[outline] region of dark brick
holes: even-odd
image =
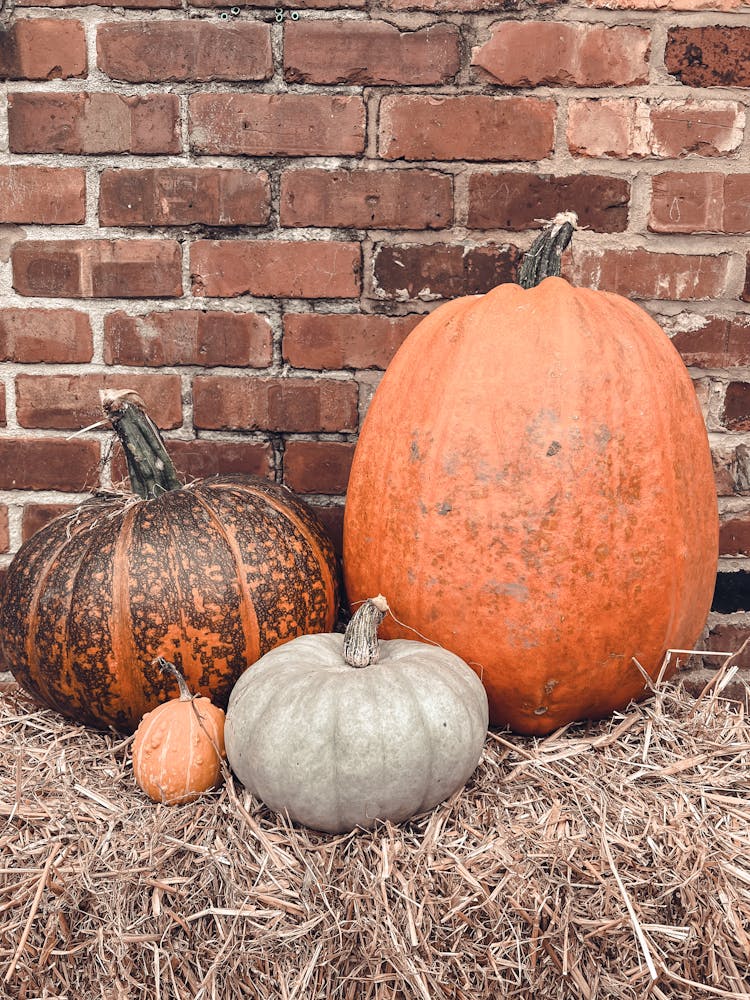
[[[670,29],[665,52],[665,64],[668,72],[677,77],[685,86],[704,87],[750,87],[750,26],[729,26],[677,27]]]
[[[412,245],[401,244],[397,245],[382,245],[377,249],[374,264],[374,274],[377,287],[388,297],[403,299],[420,298],[430,300],[485,293],[497,285],[515,279],[521,255],[518,249],[513,245],[469,248],[460,245],[444,244]]]

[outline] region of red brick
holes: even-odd
[[[43,224],[77,224],[85,221],[85,199],[86,181],[84,171],[79,169],[65,169],[31,166],[0,166],[0,223]]]
[[[714,26],[702,27],[676,27],[669,30],[664,58],[666,69],[684,85],[698,87],[750,87],[750,26]]]
[[[271,49],[270,25],[251,21],[234,24],[214,23],[204,20],[176,21],[172,20],[135,23],[114,23],[100,26],[97,33],[97,52],[99,68],[111,78],[128,82],[209,81],[213,80],[246,81],[266,80],[273,74],[273,59]]]
[[[345,95],[307,94],[251,94],[235,93],[193,94],[189,99],[191,146],[197,153],[259,156],[268,155],[310,156],[319,155],[356,155],[363,152],[365,143],[365,108],[361,97]]]
[[[534,173],[490,172],[477,172],[469,175],[468,227],[478,229],[508,229],[518,231],[542,227],[542,219],[552,218],[560,211],[576,211],[581,226],[600,232],[621,232],[627,228],[630,186],[626,179],[592,175],[579,175],[559,177]]]
[[[249,171],[236,169],[194,168],[162,168],[158,169],[137,169],[105,170],[101,176],[99,210],[100,223],[105,226],[157,226],[202,224],[215,226],[262,225],[268,221],[270,210],[270,188],[268,175],[263,171]]]
[[[169,297],[182,295],[181,272],[181,247],[176,241],[164,240],[119,240],[21,241],[12,248],[13,274],[13,287],[22,295],[49,297],[98,298],[121,297]]]
[[[727,155],[737,150],[743,142],[745,126],[745,112],[741,103],[725,101],[666,101],[656,104],[641,98],[578,99],[569,103],[567,140],[570,149],[575,155],[593,157],[636,158],[650,157],[675,158],[689,155],[714,156]]]
[[[356,297],[360,290],[360,248],[358,243],[327,241],[307,241],[289,242],[266,240],[237,240],[215,241],[201,240],[191,246],[191,269],[194,295],[228,297],[246,294],[277,297],[316,298]]]
[[[10,545],[9,522],[8,517],[8,509],[6,505],[0,503],[0,552],[8,552]]]
[[[728,431],[739,432],[750,431],[750,383],[734,381],[729,383],[726,388],[723,410],[721,416],[722,424]]]
[[[49,429],[80,429],[102,418],[100,391],[104,389],[133,389],[144,399],[150,415],[161,428],[173,428],[182,424],[181,381],[178,375],[115,375],[108,373],[90,372],[83,375],[18,375],[16,379],[16,407],[18,423],[21,427]]]
[[[745,556],[750,555],[750,516],[746,515],[739,517],[734,517],[722,522],[720,527],[719,546],[719,556]]]
[[[683,233],[704,232],[739,234],[750,232],[750,174],[692,173],[668,172],[653,176],[652,182],[652,194],[649,229],[655,232]]]
[[[187,482],[216,475],[243,474],[273,479],[274,452],[270,442],[238,440],[229,441],[198,439],[189,440],[167,439],[167,448],[180,478]],[[124,485],[127,489],[128,479],[127,467],[122,451],[118,445],[113,452],[112,467],[112,478],[114,483]]]
[[[336,556],[341,560],[343,549],[343,535],[344,505],[315,504],[307,502],[322,525],[333,545]]]
[[[384,85],[426,85],[449,82],[460,69],[460,35],[457,26],[445,23],[408,31],[401,31],[393,25],[381,20],[305,20],[287,23],[284,30],[284,77],[288,82],[318,84]]]
[[[720,622],[710,626],[705,648],[712,651],[721,652],[738,652],[750,636],[750,626],[743,624],[736,624]],[[732,663],[738,664],[742,670],[750,670],[750,644],[739,658],[733,659]],[[712,664],[716,670],[723,661],[712,657],[706,661]]]
[[[537,22],[527,20],[499,22],[491,26],[491,39],[472,51],[472,64],[486,71],[494,80],[506,86],[521,87],[548,85],[577,86],[623,86],[647,83],[650,42],[650,31],[645,28],[549,21]]]
[[[715,11],[729,11],[745,5],[745,0],[586,0],[587,4],[594,7],[621,10],[673,10],[691,12],[706,10]]]
[[[10,362],[34,364],[43,363],[85,363],[91,361],[93,351],[92,332],[88,315],[68,309],[6,308],[0,310],[0,362]]]
[[[396,317],[379,315],[335,314],[305,314],[289,313],[284,318],[283,349],[284,361],[297,368],[325,370],[348,369],[385,369],[401,343],[423,317],[419,315]]]
[[[24,505],[22,519],[22,541],[27,541],[45,526],[58,517],[72,513],[76,509],[76,505],[70,504],[31,504]]]
[[[28,19],[18,19],[0,30],[0,79],[27,80],[43,80],[86,76],[87,70],[86,41],[84,27],[80,21],[42,18]]]
[[[541,159],[551,154],[553,148],[556,107],[552,101],[528,97],[494,97],[479,95],[446,96],[406,95],[397,94],[384,97],[381,103],[380,154],[385,159],[429,160],[516,161]]]
[[[24,92],[9,94],[8,102],[9,149],[15,153],[55,153],[78,154],[129,153],[148,155],[178,153],[181,148],[179,132],[179,97],[174,94],[157,94],[127,97],[112,93],[90,93]]]
[[[410,11],[417,7],[420,11],[441,12],[478,12],[482,13],[490,11],[515,11],[519,9],[519,0],[385,0],[382,4],[383,9],[393,11]],[[550,7],[563,2],[563,0],[535,0],[535,7]]]
[[[398,244],[377,246],[374,261],[374,274],[377,291],[387,297],[401,300],[419,298],[427,301],[464,295],[485,293],[497,285],[515,279],[520,257],[517,247],[488,245],[474,248],[458,244],[436,244],[420,245]]]
[[[355,447],[353,443],[345,442],[292,440],[286,442],[284,454],[284,482],[292,491],[303,494],[342,495],[346,492]]]
[[[106,364],[157,367],[179,365],[265,367],[272,362],[272,331],[267,318],[256,314],[190,310],[176,310],[168,312],[153,312],[136,317],[120,310],[105,317],[104,359]]]
[[[659,317],[660,324],[671,337],[673,345],[678,349],[686,365],[709,369],[720,368],[742,367],[750,365],[750,316],[743,314],[731,316],[694,316],[690,314],[682,314],[675,317]]]
[[[305,226],[406,229],[436,229],[450,226],[453,216],[453,181],[450,175],[434,171],[412,170],[328,170],[320,168],[286,170],[282,175],[281,186],[280,219],[282,226]]]
[[[343,432],[356,430],[358,419],[358,391],[356,382],[349,380],[256,377],[251,380],[219,375],[195,377],[193,392],[195,428],[214,430],[252,430],[302,432]]]
[[[573,284],[611,291],[636,299],[692,300],[722,298],[726,295],[730,261],[730,254],[705,255],[651,252],[644,249],[624,250],[579,250],[568,256],[564,265],[564,274]]]
[[[26,6],[39,7],[64,8],[94,6],[106,8],[111,7],[142,9],[169,8],[178,8],[182,6],[181,0],[16,0],[16,5],[22,7]]]
[[[57,490],[65,492],[81,492],[95,488],[99,480],[100,447],[98,441],[81,439],[67,440],[61,437],[47,438],[15,438],[2,437],[0,441],[0,489],[21,490]]]

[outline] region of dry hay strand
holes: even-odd
[[[372,830],[333,837],[293,826],[255,801],[229,776],[223,789],[189,806],[152,805],[133,784],[128,740],[71,725],[51,711],[39,709],[15,686],[0,697],[3,766],[0,783],[0,996],[16,998],[288,1000],[379,1000],[513,998],[608,1000],[750,996],[750,727],[742,706],[722,700],[715,687],[696,702],[671,684],[647,701],[596,725],[572,727],[540,740],[490,732],[480,765],[465,789],[432,811],[400,826],[382,822]]]

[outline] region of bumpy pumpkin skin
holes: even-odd
[[[172,805],[193,801],[203,793],[217,787],[221,781],[220,759],[225,756],[224,737],[225,713],[206,698],[198,697],[188,700],[175,699],[160,705],[144,716],[136,731],[132,749],[133,774],[139,786],[153,801]]]
[[[543,734],[574,720],[603,717],[645,693],[633,656],[655,677],[668,648],[690,648],[699,636],[711,604],[718,554],[717,503],[706,431],[690,377],[668,337],[644,311],[619,295],[574,288],[553,276],[529,291],[511,284],[445,304],[423,320],[402,345],[375,394],[358,443],[349,484],[344,529],[345,586],[352,603],[378,592],[393,595],[393,615],[425,636],[456,652],[481,675],[489,696],[491,723],[529,734]],[[413,635],[388,618],[381,629],[384,636]]]
[[[9,568],[0,611],[0,652],[7,670],[41,702],[85,724],[132,733],[145,713],[167,698],[171,684],[151,662],[161,656],[177,664],[192,690],[225,708],[231,689],[242,671],[273,647],[303,633],[331,631],[339,608],[334,550],[313,513],[287,490],[252,476],[227,476],[204,480],[145,501],[134,497],[87,501],[73,516],[65,515],[45,527],[19,550]]]
[[[225,733],[227,756],[233,771],[251,793],[274,809],[311,828],[334,833],[373,825],[379,818],[398,822],[432,807],[464,785],[480,759],[488,723],[487,696],[474,674],[454,654],[406,639],[380,643],[380,661],[359,669],[347,665],[342,654],[344,637],[339,634],[304,636],[267,654],[239,679],[229,700]]]

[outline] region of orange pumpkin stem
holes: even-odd
[[[180,693],[179,701],[192,701],[194,696],[190,690],[184,677],[174,664],[168,661],[163,657],[159,657],[152,662],[160,667],[161,671],[177,680]]]
[[[162,494],[182,487],[159,430],[146,412],[145,405],[139,395],[131,390],[119,391],[102,391],[101,396],[102,407],[121,443],[126,458],[132,491],[144,499],[152,499]]]
[[[378,661],[380,653],[378,634],[378,628],[389,608],[386,600],[381,594],[376,597],[365,600],[354,614],[345,631],[343,649],[344,658],[347,664],[356,668],[365,667]]]
[[[536,239],[524,257],[517,282],[524,288],[528,289],[539,285],[543,279],[549,276],[561,276],[561,255],[570,243],[574,232],[577,227],[577,216],[572,211],[558,214]]]

